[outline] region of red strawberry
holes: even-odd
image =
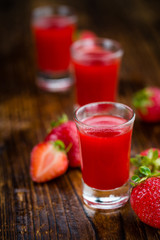
[[[73,36],[74,41],[75,41],[83,39],[92,39],[96,38],[96,34],[93,32],[89,30],[84,30],[80,31],[76,31],[74,37]]]
[[[160,149],[154,148],[150,148],[152,149],[147,149],[141,152],[140,155],[142,156],[146,156],[150,153],[148,152],[152,150],[153,151],[158,151],[158,156],[160,159]]]
[[[160,121],[160,89],[155,87],[147,87],[141,90],[136,93],[133,99],[133,104],[137,110],[138,113],[140,117],[143,121],[150,122],[155,122]]]
[[[143,222],[153,227],[158,228],[160,229],[160,178],[158,177],[151,177],[146,180],[135,187],[133,189],[131,193],[130,201],[132,208],[137,215],[140,219]]]
[[[79,39],[85,39],[92,38],[92,39],[96,38],[96,36],[94,32],[87,30],[83,30],[80,34],[80,35]]]
[[[64,150],[64,145],[61,141],[57,141],[55,142],[44,142],[39,144],[34,147],[31,153],[30,172],[31,177],[33,181],[38,182],[43,182],[48,181],[61,175],[65,173],[68,167],[68,160],[66,154]]]
[[[134,172],[134,173],[139,175],[139,169],[136,169],[143,165],[144,166],[149,168],[153,174],[156,174],[158,170],[159,172],[160,170],[160,150],[156,148],[150,148],[152,149],[147,149],[143,151],[139,154],[138,154],[133,158],[131,158],[131,162],[136,168]]]
[[[65,115],[63,115],[58,122],[54,123],[54,127],[44,140],[47,141],[54,141],[59,139],[59,140],[63,141],[67,149],[69,146],[70,150],[67,153],[67,154],[69,161],[69,166],[74,167],[79,167],[81,163],[80,151],[79,147],[79,143],[77,129],[75,124],[73,121],[69,121],[67,120]]]

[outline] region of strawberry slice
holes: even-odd
[[[60,176],[61,175],[65,173],[68,167],[68,160],[65,151],[65,146],[63,142],[59,140],[58,140],[54,142],[44,142],[39,144],[34,147],[31,153],[30,172],[31,177],[33,181],[38,182],[45,182]]]

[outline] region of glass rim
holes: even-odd
[[[47,4],[39,6],[38,6],[34,8],[33,7],[32,14],[32,22],[36,21],[38,19],[46,17],[57,16],[63,16],[68,18],[71,23],[73,23],[77,22],[77,16],[73,8],[64,4]],[[57,10],[61,8],[65,8],[67,10],[65,14],[55,13],[51,11],[46,14],[47,13],[40,14],[40,11],[43,9],[49,10],[50,9],[57,9]]]
[[[91,125],[84,123],[80,120],[79,120],[77,116],[79,111],[84,109],[88,106],[95,105],[103,104],[106,105],[110,105],[118,107],[122,107],[125,108],[132,113],[132,114],[131,118],[124,123],[116,125],[112,125],[111,127],[115,129],[121,127],[126,127],[124,126],[129,125],[133,123],[135,119],[136,114],[135,114],[134,110],[130,107],[122,103],[105,101],[103,102],[95,102],[87,104],[84,105],[76,109],[74,113],[73,118],[77,124],[78,124],[84,127],[91,128],[100,128],[99,126],[95,125]],[[101,129],[105,128],[106,130],[107,128],[106,126],[102,126]],[[97,114],[96,116],[98,116]]]
[[[105,42],[111,45],[116,47],[117,49],[114,51],[110,50],[111,52],[112,53],[108,56],[109,55],[104,55],[104,56],[100,58],[102,58],[107,60],[111,58],[118,58],[122,57],[124,53],[123,49],[121,45],[118,41],[114,40],[114,39],[98,37],[98,36],[93,38],[89,38],[77,40],[76,41],[72,43],[70,50],[71,51],[71,55],[73,59],[77,58],[79,58],[74,56],[77,55],[76,51],[81,47],[86,44],[86,48],[88,47],[89,43],[94,42],[100,44]],[[87,55],[87,59],[91,59],[94,57],[88,56]],[[105,50],[107,50],[107,46],[102,48]],[[108,48],[109,50],[109,47]],[[85,57],[86,59],[86,56]]]

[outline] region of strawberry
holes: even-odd
[[[130,199],[131,206],[134,211],[141,221],[153,227],[160,229],[160,179],[159,177],[151,176],[153,175],[150,170],[150,169],[142,165],[139,169],[140,174],[141,172],[142,179],[141,179],[137,176],[133,176],[132,179],[134,182],[139,183],[132,190],[131,194]],[[160,175],[160,172],[155,175]]]
[[[73,37],[74,41],[80,40],[83,39],[92,39],[96,38],[96,34],[93,32],[89,30],[82,30],[80,31],[76,31]]]
[[[156,122],[160,121],[160,89],[156,87],[147,87],[139,91],[134,95],[133,100],[133,104],[134,106],[137,110],[137,112],[142,120],[148,122]]]
[[[160,150],[155,148],[151,148],[143,151],[139,154],[138,154],[133,158],[131,158],[131,162],[136,168],[134,172],[136,174],[140,174],[138,168],[143,165],[144,166],[148,167],[151,170],[152,174],[156,174],[158,170],[159,172],[160,170]]]
[[[69,166],[74,167],[79,167],[81,163],[80,151],[79,147],[79,143],[77,129],[75,123],[72,121],[68,121],[68,119],[65,114],[59,120],[58,122],[54,122],[52,125],[53,129],[50,132],[45,139],[45,141],[54,141],[59,139],[59,140],[63,141],[65,145],[68,150],[67,154],[69,161]]]
[[[144,182],[143,182],[135,187],[136,188],[133,188],[130,199],[130,201],[132,208],[137,215],[140,219],[143,222],[153,227],[158,228],[160,229],[160,178],[156,177],[151,177],[153,178],[149,178]]]
[[[87,39],[91,38],[92,39],[96,38],[96,36],[94,32],[87,30],[83,30],[80,34],[79,39]]]
[[[34,147],[31,153],[30,172],[31,177],[33,181],[38,182],[45,182],[60,176],[61,175],[65,173],[68,167],[68,160],[65,151],[65,146],[63,142],[59,141],[54,141],[56,142],[46,142],[40,143]]]
[[[153,153],[151,152],[157,151],[159,159],[160,157],[160,149],[154,148],[150,148],[152,149],[147,149],[141,152],[140,155],[143,156],[147,156],[149,153],[149,155]]]
[[[160,228],[160,178],[157,176],[160,176],[160,150],[155,148],[151,148],[153,149],[148,149],[143,151],[134,158],[131,159],[132,164],[138,169],[134,170],[137,175],[132,176],[132,180],[135,181],[131,183],[134,187],[132,190],[131,194],[130,199],[131,206],[134,211],[141,221],[151,226],[156,228]],[[137,185],[133,184],[136,183]]]

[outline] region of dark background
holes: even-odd
[[[154,68],[158,67],[160,59],[160,41],[159,37],[160,25],[159,14],[160,6],[160,2],[155,0],[138,1],[138,0],[127,1],[111,0],[113,1],[99,0],[85,0],[77,1],[73,0],[59,1],[17,0],[2,0],[0,3],[0,54],[1,67],[7,61],[13,62],[25,56],[28,62],[25,67],[27,72],[29,69],[29,65],[35,65],[33,40],[31,30],[31,14],[34,7],[47,3],[54,2],[66,4],[74,7],[79,17],[78,26],[78,30],[88,29],[94,31],[98,36],[112,38],[120,41],[124,49],[125,54],[123,59],[123,63],[121,73],[121,77],[123,74],[123,79],[131,77],[133,79],[127,79],[127,84],[133,84],[133,81],[141,85],[138,88],[145,85],[153,85],[153,78],[156,82],[156,85],[159,85],[159,75],[155,74]],[[146,51],[142,53],[142,44]],[[151,55],[151,51],[154,55],[154,59]],[[148,68],[146,73],[144,66]]]

